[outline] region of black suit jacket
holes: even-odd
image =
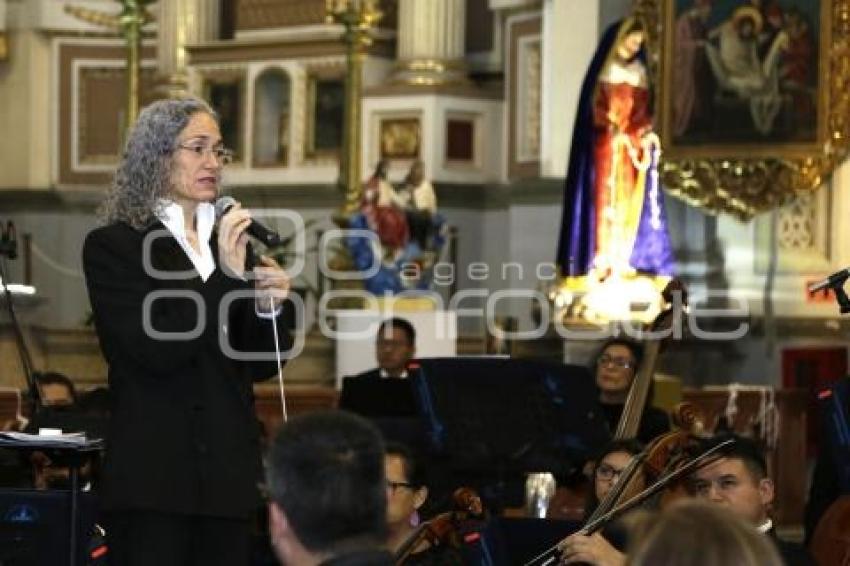
[[[786,566],[815,566],[815,562],[807,550],[802,545],[780,539],[777,535],[775,529],[770,529],[766,534],[772,539],[783,561]]]
[[[236,351],[274,352],[272,322],[256,316],[253,297],[234,301],[221,317],[218,309],[234,290],[250,295],[252,283],[226,276],[217,266],[207,281],[201,280],[183,249],[159,221],[146,231],[138,231],[121,222],[93,230],[85,239],[83,263],[96,328],[109,369],[112,409],[104,471],[103,502],[107,510],[150,510],[227,517],[250,517],[260,502],[257,484],[261,477],[258,422],[254,410],[252,381],[275,376],[278,367],[274,361],[240,361],[222,352],[225,341]],[[290,341],[280,320],[275,320],[284,351]],[[150,330],[162,333],[184,333],[183,340],[153,335]],[[215,233],[210,241],[217,261]]]

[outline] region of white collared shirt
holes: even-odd
[[[382,379],[404,379],[408,377],[408,373],[406,369],[401,372],[398,376],[391,376],[384,368],[379,368],[379,374]]]
[[[209,242],[215,222],[215,209],[211,203],[199,203],[196,209],[195,216],[196,230],[200,253],[193,248],[186,236],[183,209],[176,203],[166,200],[161,200],[163,207],[157,216],[177,241],[188,257],[202,279],[206,281],[215,269],[215,262]]]
[[[162,212],[157,215],[185,252],[203,281],[207,280],[216,268],[215,262],[209,241],[216,221],[215,207],[210,203],[203,202],[198,204],[195,214],[196,231],[200,250],[200,254],[192,247],[186,236],[183,209],[176,203],[164,199],[160,201],[163,206]],[[273,311],[266,311],[261,309],[259,304],[255,303],[255,312],[259,317],[269,319],[274,318],[279,315],[282,309],[279,307]]]

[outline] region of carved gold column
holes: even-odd
[[[97,25],[118,30],[125,40],[127,47],[126,71],[127,75],[127,108],[125,122],[125,133],[135,123],[139,108],[139,77],[142,28],[152,19],[146,8],[153,0],[116,0],[122,5],[122,11],[118,14],[112,14],[89,9],[65,5],[65,11],[81,20]]]
[[[220,0],[168,0],[159,2],[157,51],[159,82],[158,89],[163,94],[172,98],[187,94],[188,88],[186,45],[218,39],[220,16]]]
[[[399,0],[398,37],[398,59],[397,68],[393,76],[393,82],[424,85],[467,83],[464,60],[466,0]]]
[[[341,217],[346,218],[355,212],[359,207],[362,194],[361,159],[361,118],[362,70],[367,51],[372,42],[372,31],[383,14],[378,8],[378,0],[326,0],[328,22],[342,24],[345,30],[343,39],[347,47],[347,67],[345,97],[345,114],[342,151],[340,157],[340,182],[345,193],[345,201],[339,213]]]

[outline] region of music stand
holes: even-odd
[[[70,483],[69,492],[69,566],[76,566],[78,557],[77,543],[78,537],[79,470],[86,460],[103,449],[104,443],[102,439],[87,440],[82,438],[71,441],[62,441],[48,436],[42,437],[35,435],[12,435],[8,433],[0,433],[0,448],[7,448],[26,453],[34,451],[41,451],[47,454],[53,460],[68,467]]]
[[[505,486],[505,476],[520,478],[526,473],[550,471],[561,477],[574,477],[596,448],[605,444],[609,439],[603,415],[596,409],[596,389],[588,368],[526,360],[479,358],[420,359],[421,369],[413,378],[414,389],[424,420],[431,448],[458,472],[466,472],[477,478],[496,480],[496,485]]]

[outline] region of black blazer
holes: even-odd
[[[254,410],[252,382],[277,375],[275,361],[240,361],[224,354],[221,344],[227,342],[237,351],[274,352],[272,322],[256,315],[253,297],[235,301],[220,319],[219,307],[231,291],[251,292],[252,283],[228,277],[217,266],[206,282],[200,278],[186,254],[161,222],[141,232],[121,222],[91,231],[83,247],[83,264],[97,332],[108,365],[112,404],[104,467],[103,504],[109,510],[148,510],[227,517],[250,517],[260,502],[257,486],[261,473],[258,423]],[[195,333],[187,339],[159,338],[146,331],[146,325],[159,333]],[[284,351],[290,342],[281,320],[275,320]],[[210,241],[217,261],[216,235]],[[148,259],[143,258],[147,237]]]

